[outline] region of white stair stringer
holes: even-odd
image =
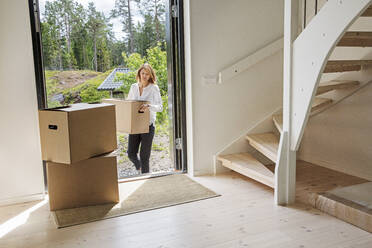
[[[291,129],[289,133],[290,145],[290,150],[298,150],[306,123],[308,119],[311,106],[320,80],[321,75],[328,62],[331,53],[348,28],[368,7],[371,4],[372,0],[345,0],[341,1],[335,0],[329,0],[296,39],[293,43],[293,51],[292,62],[293,66],[292,73],[292,108],[290,122],[291,120]]]

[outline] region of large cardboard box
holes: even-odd
[[[73,166],[69,165],[51,162],[47,162],[47,171],[48,189],[50,208],[51,211],[69,208],[73,208],[85,206],[119,202],[117,167],[116,156],[109,155],[105,156],[101,156],[78,162],[73,164]]]
[[[141,105],[149,102],[144,101],[122,100],[118,99],[104,99],[103,102],[113,104],[116,106],[116,121],[117,131],[125,133],[132,134],[149,133],[150,114],[149,110],[144,112],[145,113],[140,113],[139,110]]]
[[[39,110],[39,119],[42,155],[43,160],[61,163],[70,164],[112,151],[117,148],[116,126],[115,113],[115,106],[111,104],[93,104],[81,103],[79,104],[74,104],[68,107],[43,110]]]

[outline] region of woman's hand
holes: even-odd
[[[144,112],[148,110],[149,108],[149,104],[142,104],[140,107],[139,111],[142,112]]]

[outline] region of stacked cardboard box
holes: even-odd
[[[47,173],[50,210],[55,210],[107,203],[117,203],[119,200],[117,176],[117,167],[116,156],[108,154],[117,148],[115,106],[111,104],[92,104],[80,103],[67,107],[43,110],[39,111],[40,132],[42,153],[43,160],[47,161]]]

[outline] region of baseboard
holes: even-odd
[[[17,204],[29,202],[41,200],[44,200],[45,196],[45,193],[41,193],[37,194],[23,196],[15,197],[14,198],[0,199],[0,206],[3,206]]]
[[[231,170],[223,166],[221,161],[218,160],[216,155],[214,155],[213,158],[214,169],[213,175],[215,175],[228,172],[228,171],[232,171]]]
[[[209,176],[214,174],[212,171],[208,170],[197,170],[195,171],[194,171],[193,175],[194,177],[203,176]]]

